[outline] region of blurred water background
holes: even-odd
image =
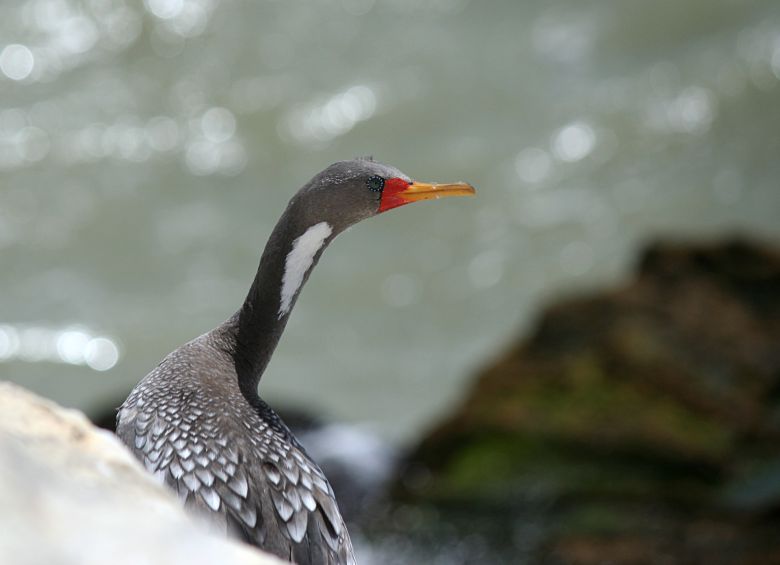
[[[398,443],[413,440],[462,396],[470,375],[531,321],[540,304],[559,294],[614,282],[629,269],[638,245],[656,233],[704,237],[731,231],[780,240],[780,4],[775,0],[606,1],[322,0],[303,2],[203,0],[36,0],[0,3],[0,376],[91,413],[119,400],[165,353],[223,320],[238,307],[253,277],[262,247],[288,198],[315,173],[335,160],[370,154],[422,180],[472,182],[479,197],[410,206],[356,227],[329,249],[306,289],[260,387],[270,403],[297,406],[334,420],[359,422]]]

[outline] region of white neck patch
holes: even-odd
[[[308,228],[306,232],[294,240],[292,248],[286,258],[281,293],[280,306],[278,316],[279,320],[290,311],[291,304],[302,283],[306,273],[312,265],[315,255],[321,248],[325,240],[332,232],[332,227],[326,222],[321,222]]]

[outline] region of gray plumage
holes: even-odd
[[[325,248],[338,234],[359,221],[411,201],[474,193],[466,184],[434,185],[413,182],[397,169],[364,158],[336,163],[315,176],[291,199],[265,246],[255,278],[241,309],[220,326],[175,350],[138,384],[118,412],[117,433],[149,470],[176,492],[188,508],[207,517],[218,528],[299,565],[347,565],[355,562],[350,538],[327,479],[275,413],[257,395],[257,385],[284,330],[294,303]],[[415,195],[401,198],[402,190]]]
[[[231,354],[230,324],[226,323],[174,351],[134,389],[119,411],[117,433],[150,472],[175,491],[187,507],[206,516],[219,529],[296,563],[346,564],[355,563],[351,542],[331,488],[320,468],[313,462],[283,423],[266,407],[253,407],[240,392]]]
[[[377,213],[383,193],[367,188],[368,178],[408,177],[396,169],[365,159],[335,163],[314,177],[290,201],[266,244],[253,285],[239,311],[218,327],[173,351],[135,387],[118,412],[117,433],[152,474],[179,494],[186,507],[206,517],[217,528],[300,565],[345,565],[355,563],[351,541],[331,487],[319,467],[313,462],[283,422],[257,395],[258,382],[277,344],[302,286],[330,241],[348,227]],[[319,235],[293,254],[297,242],[316,225],[328,227],[314,231]],[[295,271],[294,284],[290,289],[284,285],[289,270]]]

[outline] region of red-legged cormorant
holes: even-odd
[[[350,564],[355,562],[351,541],[327,479],[275,412],[258,396],[257,386],[284,329],[295,301],[326,246],[342,231],[361,220],[413,201],[474,194],[474,189],[466,183],[431,184],[414,181],[395,168],[365,158],[335,163],[311,179],[291,200],[272,233],[262,255],[256,276],[242,307],[223,324],[173,351],[136,386],[119,410],[117,433],[152,474],[178,493],[186,506],[209,516],[211,522],[251,544],[299,564]]]

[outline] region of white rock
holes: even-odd
[[[215,535],[185,514],[176,498],[147,475],[133,457],[113,435],[93,427],[80,412],[64,409],[17,386],[0,382],[0,563],[19,565],[164,565],[231,565],[280,565],[282,561],[243,544]]]

